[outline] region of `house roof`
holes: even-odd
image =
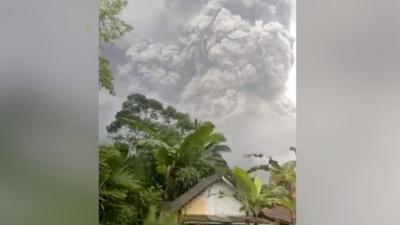
[[[280,206],[275,206],[277,207],[269,208],[264,208],[262,213],[265,218],[272,220],[276,222],[284,223],[285,224],[289,224],[293,222],[291,218],[291,215],[289,210],[285,208]]]
[[[180,210],[187,203],[200,194],[210,186],[215,183],[222,180],[226,182],[230,186],[234,189],[236,189],[224,176],[220,175],[213,175],[203,179],[190,189],[180,196],[173,201],[164,202],[163,210],[173,212]],[[224,223],[227,221],[233,222],[239,224],[243,222],[258,222],[253,220],[259,220],[259,218],[249,217],[216,216],[200,215],[191,215],[184,219],[190,221],[204,222],[211,221]],[[275,206],[277,207],[263,209],[263,217],[269,220],[286,224],[292,223],[290,212],[285,207]],[[260,219],[259,223],[263,221]]]
[[[229,184],[232,185],[225,179],[224,179],[222,175],[217,175],[217,174],[205,178],[203,179],[199,182],[193,187],[177,198],[173,201],[165,202],[164,205],[163,209],[166,211],[176,211],[180,209],[187,203],[198,195],[200,194],[211,185],[217,182],[217,181],[224,180]]]

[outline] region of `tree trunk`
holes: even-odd
[[[173,201],[175,197],[175,188],[177,177],[177,176],[179,169],[175,167],[172,167],[167,173],[166,179],[166,183],[164,193],[164,199],[167,201]]]

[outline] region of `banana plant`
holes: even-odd
[[[264,208],[284,204],[287,200],[286,196],[287,192],[283,187],[272,184],[264,185],[260,178],[256,177],[252,177],[244,170],[236,166],[233,171],[233,175],[235,180],[238,191],[238,198],[242,201],[243,205],[242,210],[245,211],[247,216],[253,216],[258,217],[261,213]]]
[[[171,145],[160,139],[144,139],[137,142],[141,146],[146,146],[153,149],[156,161],[157,161],[157,172],[165,176],[165,185],[164,200],[172,200],[176,197],[177,193],[176,187],[180,174],[184,174],[184,172],[198,172],[202,170],[209,169],[221,173],[226,172],[228,167],[226,162],[220,153],[230,151],[230,149],[226,146],[220,144],[225,141],[225,137],[222,134],[214,132],[214,125],[210,122],[205,122],[200,124],[194,131],[190,133],[175,145]]]
[[[269,173],[270,177],[269,182],[269,186],[273,187],[273,186],[282,188],[286,191],[286,195],[278,205],[282,206],[290,211],[292,221],[296,221],[296,161],[290,161],[283,163],[279,163],[270,157],[267,163],[250,168],[247,172],[250,173],[257,171],[264,171]],[[252,154],[248,157],[259,157],[261,158],[265,156],[262,154]],[[296,148],[292,147],[288,149],[296,153]]]
[[[296,216],[296,161],[291,161],[281,164],[283,165],[272,166],[270,170],[270,183],[274,185],[284,187],[287,193],[286,201],[281,204],[281,205],[289,210],[291,214],[292,222],[296,220],[295,214]]]

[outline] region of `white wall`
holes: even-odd
[[[246,214],[240,210],[242,203],[234,197],[234,191],[232,187],[228,184],[223,181],[219,181],[208,188],[199,195],[192,200],[182,209],[182,213],[186,215],[216,215],[220,216],[222,215],[239,216]],[[218,193],[222,191],[222,195]]]

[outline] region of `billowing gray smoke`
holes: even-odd
[[[198,12],[202,7],[204,5],[208,3],[216,5],[216,7],[220,8],[224,8],[236,15],[240,15],[244,19],[248,21],[253,22],[257,20],[262,20],[267,23],[271,22],[276,21],[282,24],[286,27],[288,27],[290,23],[291,9],[291,4],[292,0],[215,0],[211,1],[207,0],[166,0],[165,4],[168,10],[172,12],[181,16],[190,16]]]
[[[179,110],[186,111],[203,120],[211,120],[216,123],[220,131],[224,132],[235,153],[228,157],[232,164],[240,164],[241,155],[246,152],[262,152],[273,155],[284,154],[288,146],[294,145],[295,123],[294,106],[284,95],[288,75],[293,62],[293,39],[288,31],[290,18],[290,0],[165,0],[163,19],[167,17],[178,31],[176,40],[151,42],[159,39],[146,36],[147,40],[133,46],[126,53],[129,61],[123,68],[117,80],[117,91],[122,98],[133,92],[140,92],[157,98],[166,103],[176,106]]]

